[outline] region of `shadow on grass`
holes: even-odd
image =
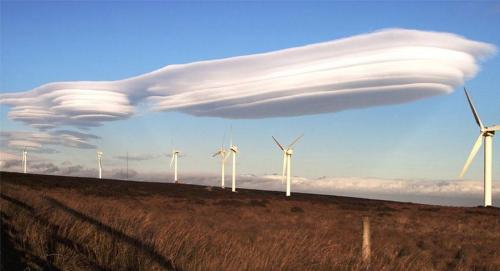
[[[45,197],[46,200],[54,206],[59,208],[75,217],[93,225],[98,229],[102,231],[107,233],[117,239],[135,247],[141,250],[146,254],[154,261],[164,268],[170,270],[179,270],[179,268],[175,268],[171,261],[166,258],[160,254],[149,244],[145,244],[139,240],[135,238],[129,236],[120,231],[113,228],[103,223],[96,219],[86,215],[76,210],[65,205],[59,201],[55,199],[49,197]]]
[[[10,268],[16,267],[20,270],[26,269],[26,266],[23,261],[24,253],[16,248],[16,240],[9,235],[9,232],[13,231],[8,223],[10,217],[3,212],[0,212],[1,223],[0,227],[1,231],[0,242],[1,246],[0,255],[0,270],[14,270]]]
[[[53,265],[53,257],[55,256],[53,243],[48,245],[48,254],[45,260],[27,251],[24,251],[16,248],[23,247],[28,250],[31,248],[26,244],[20,245],[18,241],[12,236],[17,233],[14,227],[9,224],[10,216],[6,214],[2,211],[0,214],[2,227],[1,228],[1,242],[2,252],[1,270],[29,270],[28,262],[35,264],[42,270],[53,271],[59,271],[59,269]],[[0,193],[0,198],[1,198],[28,212],[32,217],[34,219],[50,229],[51,235],[54,233],[53,226],[47,220],[40,218],[35,215],[34,208],[16,199],[2,193]],[[52,242],[52,235],[50,241]]]
[[[101,266],[91,260],[86,249],[83,245],[61,236],[57,234],[59,226],[52,224],[47,220],[36,215],[34,208],[16,199],[2,193],[0,193],[1,198],[23,209],[32,215],[32,217],[50,229],[51,235],[48,241],[48,253],[47,260],[43,260],[39,258],[32,260],[45,270],[60,270],[53,266],[53,257],[56,256],[54,248],[58,245],[63,245],[73,250],[80,255],[86,256],[88,262],[94,270],[107,271],[108,269]],[[128,235],[78,211],[65,205],[56,199],[48,197],[44,197],[52,206],[60,209],[75,217],[95,226],[99,230],[108,234],[116,240],[122,241],[140,250],[150,257],[154,261],[166,270],[181,270],[173,265],[172,262],[160,254],[150,245],[142,243],[141,241]],[[13,261],[6,262],[2,261],[2,270],[18,270],[19,266],[23,266],[23,258],[29,257],[30,259],[37,256],[32,255],[28,255],[29,253],[13,250],[12,243],[5,243],[9,246],[9,250],[18,254],[13,255]],[[4,248],[4,234],[3,219],[5,215],[3,213],[2,218],[2,259],[4,256],[3,250]],[[4,263],[10,264],[4,267]],[[20,270],[24,270],[22,267]]]

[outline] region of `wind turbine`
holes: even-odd
[[[95,152],[97,153],[98,169],[99,171],[98,175],[99,179],[102,179],[102,157],[103,153],[104,152],[100,151]]]
[[[482,140],[484,141],[484,206],[487,207],[492,205],[492,139],[496,131],[500,130],[500,125],[496,125],[488,127],[484,126],[476,110],[466,89],[464,87],[465,94],[471,109],[476,122],[480,129],[480,133],[472,149],[460,174],[461,179],[469,167],[474,158],[478,151],[481,146]]]
[[[27,153],[27,149],[26,146],[22,152],[22,161],[23,171],[26,175],[27,171],[27,157],[28,151]]]
[[[232,157],[232,192],[236,192],[236,155],[239,150],[237,146],[235,145],[233,145],[232,138],[232,128],[231,130],[230,145],[230,149]]]
[[[172,165],[174,165],[174,183],[178,183],[177,171],[178,167],[178,154],[180,154],[180,151],[179,151],[174,148],[172,151],[171,156],[170,168],[172,168]]]
[[[225,188],[225,163],[227,159],[229,156],[226,150],[222,145],[220,149],[220,150],[215,153],[214,153],[212,157],[220,156],[221,158],[221,187],[224,188]]]
[[[278,141],[273,135],[272,137],[278,146],[283,152],[283,166],[282,179],[282,183],[284,182],[285,176],[286,174],[286,181],[287,179],[286,188],[286,196],[290,196],[291,194],[291,157],[293,153],[293,151],[292,146],[298,142],[303,136],[303,134],[302,134],[289,144],[286,148],[278,142]]]

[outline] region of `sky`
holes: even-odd
[[[354,108],[318,114],[317,104],[308,105],[306,100],[296,104],[250,108],[253,115],[237,116],[241,109],[230,111],[203,111],[203,106],[170,111],[156,111],[170,109],[169,99],[173,93],[180,95],[183,88],[210,87],[206,74],[212,72],[217,82],[239,77],[260,78],[275,70],[261,70],[259,65],[276,62],[277,56],[242,63],[210,61],[227,58],[264,53],[363,35],[384,29],[409,29],[456,34],[468,40],[500,48],[500,4],[496,2],[262,2],[87,2],[1,1],[0,5],[1,53],[0,92],[5,93],[23,93],[52,82],[122,80],[138,76],[140,80],[114,85],[134,97],[134,114],[127,103],[115,104],[122,110],[97,126],[76,127],[67,122],[49,121],[57,126],[43,131],[8,116],[13,107],[1,104],[2,160],[20,158],[20,148],[9,145],[9,141],[36,137],[43,145],[29,153],[34,165],[42,172],[96,174],[95,145],[104,152],[103,165],[109,176],[116,176],[125,166],[124,155],[129,152],[129,168],[139,175],[169,181],[171,173],[168,154],[173,145],[183,153],[179,163],[181,175],[214,176],[219,172],[219,161],[211,156],[224,141],[228,145],[231,125],[233,142],[239,146],[238,167],[239,173],[246,176],[270,176],[281,172],[281,153],[272,140],[271,134],[286,144],[302,133],[305,137],[296,145],[292,163],[293,176],[311,181],[300,184],[303,190],[321,193],[325,189],[320,180],[331,180],[332,194],[339,190],[339,181],[361,180],[361,186],[374,187],[362,193],[369,194],[387,187],[387,181],[402,180],[410,184],[420,181],[433,184],[438,191],[444,182],[454,188],[456,184],[473,185],[475,200],[463,204],[481,202],[480,191],[475,190],[482,181],[482,149],[462,182],[458,175],[479,132],[462,91],[463,84],[451,83],[452,87],[405,103]],[[500,124],[500,94],[498,90],[500,63],[497,53],[485,53],[485,58],[478,57],[478,71],[464,81],[485,125]],[[155,82],[168,90],[141,92],[151,76],[151,72],[176,63],[164,73],[156,73]],[[378,40],[374,38],[340,47],[333,44],[328,52],[359,47],[359,52]],[[500,191],[500,155],[494,155],[493,166],[494,191]],[[109,102],[121,101],[120,91],[111,93],[94,105],[104,109]],[[212,93],[203,93],[186,100],[189,105],[209,98]],[[236,83],[235,89],[228,89],[228,93],[254,93],[247,84],[241,91]],[[259,73],[237,74],[241,65],[251,70],[254,64]],[[317,49],[302,54],[292,51],[289,58],[305,55],[312,58]],[[199,74],[200,67],[189,63],[207,61]],[[10,170],[18,171],[21,167],[13,161]],[[180,74],[177,80],[169,80],[169,74]],[[500,147],[499,141],[494,138],[494,150]],[[422,71],[432,71],[435,65],[430,65]],[[283,189],[267,187],[263,181],[261,189]],[[40,140],[40,132],[49,138]],[[411,191],[424,195],[412,186]],[[287,80],[275,84],[295,83]],[[394,96],[383,96],[383,102]],[[284,116],[272,111],[287,112]]]

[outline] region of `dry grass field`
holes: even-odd
[[[180,184],[137,182],[10,173],[1,172],[1,270],[500,270],[500,208],[459,208],[295,193],[288,200],[283,193],[247,190],[233,193],[228,189]],[[371,219],[372,255],[370,263],[361,262],[362,219],[365,215]]]

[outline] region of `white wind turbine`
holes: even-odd
[[[480,129],[480,133],[472,149],[460,174],[460,179],[464,175],[478,151],[481,146],[482,141],[484,141],[484,206],[492,206],[492,139],[496,131],[500,130],[500,125],[496,125],[488,127],[484,126],[480,119],[478,114],[465,88],[464,89],[465,93],[469,104],[476,122]]]
[[[220,156],[221,160],[221,187],[224,188],[225,188],[225,163],[229,155],[227,151],[224,147],[223,144],[220,149],[220,150],[215,153],[214,153],[212,157]]]
[[[171,157],[170,167],[171,169],[173,164],[174,168],[174,183],[178,183],[178,176],[177,172],[178,168],[178,156],[180,153],[180,151],[175,149],[172,150]]]
[[[239,150],[237,146],[235,145],[233,145],[232,138],[232,132],[231,130],[230,145],[230,149],[232,156],[232,192],[236,192],[236,154],[237,154]]]
[[[100,151],[95,152],[97,153],[98,169],[98,175],[99,179],[102,179],[102,157],[103,153],[104,152]]]
[[[27,149],[26,146],[22,152],[22,160],[23,172],[26,173],[27,173],[27,157],[28,151],[27,153]]]
[[[286,196],[290,196],[291,194],[291,157],[293,153],[293,151],[292,146],[298,142],[303,136],[304,135],[300,135],[300,136],[290,143],[286,148],[278,142],[278,141],[273,135],[272,137],[278,146],[283,152],[283,166],[282,179],[282,183],[284,182],[285,174],[286,176]]]

